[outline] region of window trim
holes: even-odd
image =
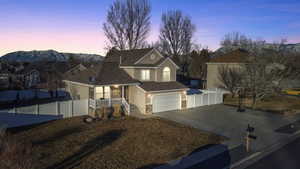
[[[141,80],[146,81],[150,81],[150,70],[148,69],[142,69],[141,72]]]
[[[163,68],[162,75],[162,81],[169,82],[167,81],[171,81],[171,69],[170,68],[166,66],[166,67]],[[167,79],[165,78],[168,77]],[[169,74],[166,74],[167,73]]]

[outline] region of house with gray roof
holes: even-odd
[[[178,68],[177,64],[173,62],[171,58],[162,56],[155,48],[147,48],[143,49],[123,50],[112,49],[114,50],[109,51],[103,62],[80,72],[65,77],[66,88],[73,99],[89,99],[93,108],[96,109],[100,106],[110,106],[113,104],[123,104],[129,113],[132,105],[141,113],[148,114],[159,112],[186,108],[186,92],[188,88],[182,84],[176,81],[176,73]]]

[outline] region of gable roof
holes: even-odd
[[[106,85],[123,84],[127,84],[138,83],[140,82],[132,78],[121,68],[120,68],[118,63],[114,62],[106,62],[104,63],[103,63],[102,67],[98,74],[96,78],[96,84],[99,85]]]
[[[242,63],[246,62],[247,57],[248,59],[249,53],[249,52],[245,50],[241,49],[237,49],[237,50],[232,51],[220,56],[215,57],[211,59],[209,63]]]
[[[156,67],[158,66],[168,59],[169,59],[174,63],[176,67],[178,67],[176,63],[169,57],[165,57],[161,55],[163,57],[156,62],[152,64],[147,64],[139,63],[140,60],[152,51],[154,50],[157,51],[155,48],[145,48],[143,49],[138,49],[126,50],[122,50],[112,49],[107,55],[104,61],[105,62],[116,62],[121,64],[118,64],[122,67]]]
[[[100,64],[98,64],[94,66],[89,68],[82,71],[80,71],[76,73],[70,73],[64,74],[65,78],[65,80],[69,80],[70,81],[82,83],[89,84],[93,85],[95,83],[90,81],[90,77],[96,77],[101,69],[102,68],[102,64],[98,63]]]
[[[119,68],[119,67],[118,63],[114,62],[104,62],[104,63],[96,65],[85,70],[79,72],[75,74],[67,75],[66,80],[74,82],[82,83],[92,85],[113,85],[132,84],[136,84],[140,82],[130,77],[123,69]],[[95,78],[95,80],[91,82],[91,78]]]
[[[154,49],[152,48],[144,48],[142,49],[121,50],[113,49],[112,50],[108,52],[107,56],[106,56],[104,61],[107,62],[120,62],[120,56],[122,60],[121,63],[121,64],[128,65],[132,65],[137,61],[148,53],[152,50]]]

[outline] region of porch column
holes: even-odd
[[[121,89],[122,90],[121,93],[122,91],[121,96],[122,100],[124,97],[124,86],[122,86]]]

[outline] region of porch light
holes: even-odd
[[[148,98],[152,98],[150,97],[153,95],[149,94],[147,96]]]
[[[114,85],[115,88],[118,88],[120,86],[118,85]]]

